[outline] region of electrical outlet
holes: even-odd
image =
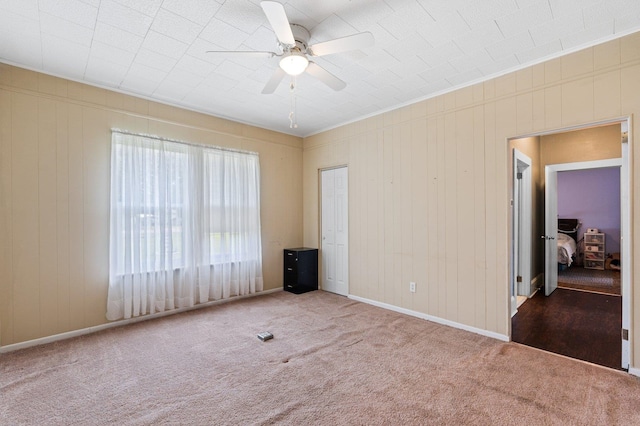
[[[410,292],[415,293],[416,291],[416,283],[414,282],[410,282],[409,284],[409,288]]]

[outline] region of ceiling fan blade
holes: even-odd
[[[286,73],[279,67],[277,67],[272,76],[266,84],[262,91],[262,94],[273,94],[276,89],[282,80]]]
[[[276,55],[274,52],[258,51],[207,51],[207,53],[213,53],[221,56],[251,58],[270,58]]]
[[[369,47],[374,44],[374,36],[369,32],[364,32],[312,45],[308,48],[313,56],[321,56]]]
[[[279,41],[283,44],[291,46],[295,45],[295,40],[292,32],[290,23],[288,19],[283,5],[274,1],[262,1],[260,4]]]
[[[319,80],[324,83],[331,88],[336,91],[342,90],[346,87],[346,83],[335,76],[320,66],[315,63],[310,61],[307,68],[306,67],[306,72]]]

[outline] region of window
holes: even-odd
[[[112,320],[194,305],[208,301],[262,290],[260,221],[259,160],[257,154],[193,145],[146,136],[114,131],[112,135],[111,186],[110,277],[107,318]]]

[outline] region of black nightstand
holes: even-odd
[[[298,294],[318,289],[318,249],[306,248],[296,248],[284,249],[284,261],[283,290]]]

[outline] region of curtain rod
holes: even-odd
[[[140,133],[136,133],[129,131],[123,130],[116,128],[111,128],[112,133],[117,133],[121,134],[148,138],[161,141],[178,143],[193,146],[212,149],[216,149],[230,152],[246,154],[258,156],[260,155],[257,152],[218,146],[199,143],[196,143],[153,135]]]

